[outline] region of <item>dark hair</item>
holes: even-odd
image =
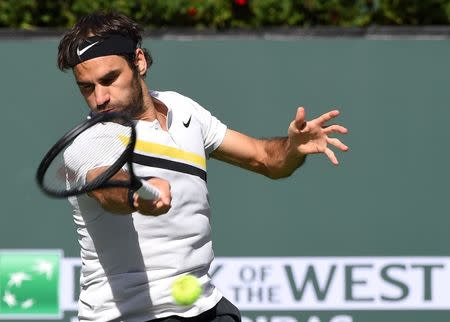
[[[72,68],[80,62],[76,52],[77,47],[88,37],[93,36],[105,36],[109,34],[120,34],[132,39],[136,48],[140,48],[144,51],[145,58],[147,62],[148,68],[152,65],[153,60],[148,50],[141,47],[143,28],[138,24],[126,16],[116,12],[99,12],[92,13],[81,18],[70,30],[66,32],[59,44],[58,49],[58,53],[57,64],[59,69],[63,71]],[[131,69],[136,70],[134,55],[127,55],[122,55],[127,61]]]

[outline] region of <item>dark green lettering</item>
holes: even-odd
[[[381,296],[382,299],[386,301],[399,301],[404,299],[409,295],[409,291],[408,286],[404,283],[396,279],[395,279],[389,275],[389,270],[394,269],[400,269],[405,270],[407,266],[403,265],[386,265],[381,271],[381,276],[383,280],[389,283],[398,287],[401,291],[401,295],[398,297],[390,297],[382,295]]]
[[[355,298],[353,294],[353,285],[358,284],[364,285],[367,282],[364,280],[354,280],[353,277],[353,269],[356,268],[371,268],[374,266],[370,265],[346,265],[345,268],[345,282],[346,280],[345,296],[346,300],[353,301],[372,301],[375,299],[371,298]]]
[[[311,283],[313,285],[315,292],[317,300],[324,300],[326,297],[333,277],[336,269],[336,265],[332,265],[327,279],[325,287],[322,289],[320,288],[318,280],[317,275],[313,266],[308,266],[306,276],[302,284],[300,289],[298,289],[294,277],[291,266],[285,265],[284,267],[288,277],[292,293],[296,301],[298,301],[302,299],[304,291],[307,285],[307,284]]]
[[[424,265],[416,264],[418,265],[413,265],[410,267],[415,268],[423,268],[424,276],[424,301],[431,301],[432,299],[432,269],[435,268],[444,268],[444,265]]]

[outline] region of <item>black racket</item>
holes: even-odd
[[[53,197],[60,198],[83,194],[94,190],[113,187],[122,187],[131,189],[137,192],[141,198],[151,200],[159,197],[159,190],[135,175],[133,169],[132,158],[136,141],[136,131],[134,122],[125,115],[120,113],[100,113],[83,122],[64,135],[45,155],[38,168],[36,175],[37,183],[46,194]],[[89,182],[86,181],[86,173],[90,170],[104,166],[105,171]],[[128,172],[128,180],[111,179],[120,169]]]

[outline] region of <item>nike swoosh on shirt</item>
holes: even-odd
[[[183,124],[187,129],[189,127],[191,120],[192,115],[191,115],[188,120],[187,122],[183,122]]]
[[[87,46],[81,50],[78,47],[77,50],[77,55],[80,56],[83,54],[92,47],[99,43],[101,41],[97,41]]]

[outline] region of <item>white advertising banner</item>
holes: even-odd
[[[239,257],[237,258],[217,258],[211,268],[215,285],[234,303],[242,310],[256,311],[261,310],[426,310],[450,310],[450,257]]]
[[[450,310],[450,257],[219,257],[214,260],[210,273],[215,284],[227,298],[244,311],[273,310],[277,311],[332,310]],[[62,306],[66,309],[76,309],[76,303],[73,294],[73,284],[68,283],[63,286]],[[63,281],[73,281],[73,272],[80,262],[75,258],[66,258],[62,267]]]
[[[326,321],[354,321],[348,314],[352,311],[431,311],[435,310],[450,311],[450,257],[431,256],[427,257],[393,256],[391,257],[219,257],[214,260],[210,273],[214,283],[228,299],[236,305],[244,314],[243,321],[254,321],[247,317],[252,315],[257,322],[272,321],[299,321],[296,317],[291,316],[292,312],[317,312],[308,318],[308,322],[321,320],[316,316],[318,312],[342,311]],[[0,320],[23,319],[61,319],[67,311],[77,312],[79,272],[81,263],[80,258],[65,258],[62,251],[57,249],[31,250],[0,250]],[[277,316],[267,316],[271,312]]]

